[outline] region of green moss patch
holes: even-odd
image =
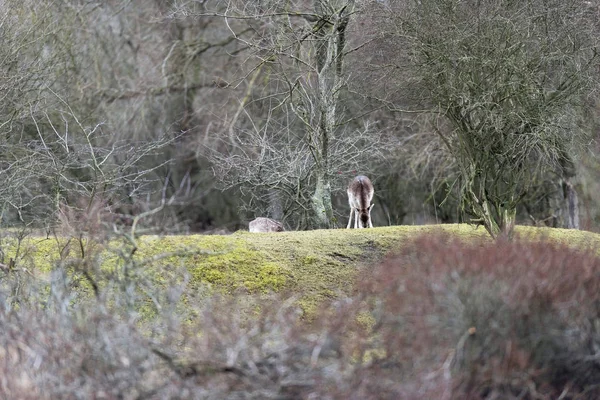
[[[193,295],[207,287],[225,293],[243,292],[248,293],[288,292],[297,296],[304,310],[310,313],[324,300],[351,294],[359,271],[366,274],[391,250],[399,248],[405,242],[422,234],[442,232],[468,240],[491,240],[483,228],[461,224],[445,225],[381,227],[372,229],[352,230],[343,229],[257,234],[238,232],[232,235],[145,236],[137,240],[139,246],[133,258],[140,274],[147,274],[156,283],[171,284],[173,271],[187,271],[190,277],[187,295]],[[5,264],[10,259],[42,276],[61,260],[82,257],[77,240],[69,242],[64,239],[28,237],[18,245],[15,238],[4,237],[1,244]],[[600,248],[600,235],[587,232],[559,229],[524,227],[517,227],[516,235],[533,240],[549,240],[582,248]],[[114,271],[117,275],[123,266],[122,255],[131,251],[130,244],[114,241],[94,249],[104,271]]]
[[[519,226],[516,230],[517,237],[532,240],[544,240],[583,250],[591,250],[600,251],[600,235],[590,232],[570,229],[548,228],[540,228],[528,226]]]

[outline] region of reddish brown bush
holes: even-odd
[[[374,329],[387,356],[381,362],[395,365],[403,378],[401,385],[416,398],[426,393],[447,398],[595,398],[600,396],[600,259],[593,251],[582,252],[551,243],[533,243],[519,240],[468,244],[442,236],[438,237],[425,236],[417,239],[398,254],[389,257],[384,263],[373,270],[371,279],[363,279],[362,290],[369,298],[377,322]]]

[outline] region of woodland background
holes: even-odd
[[[0,53],[0,193],[1,227],[25,226],[50,229],[69,213],[85,213],[100,204],[120,222],[131,223],[133,216],[147,212],[146,225],[167,232],[235,231],[258,215],[282,220],[288,229],[344,226],[348,213],[345,186],[354,175],[367,174],[375,183],[374,225],[486,221],[486,216],[474,204],[489,198],[492,219],[510,221],[513,207],[517,223],[569,227],[574,224],[567,207],[575,195],[581,229],[596,230],[600,216],[598,201],[597,57],[598,4],[587,1],[428,1],[424,2],[380,1],[190,1],[168,0],[122,1],[1,1],[0,30],[3,43]]]

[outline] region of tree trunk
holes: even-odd
[[[500,235],[510,240],[513,236],[516,217],[516,207],[512,207],[508,208],[503,208],[501,211]]]
[[[468,192],[470,199],[470,206],[471,210],[479,219],[492,238],[504,237],[510,240],[513,236],[516,216],[516,203],[513,198],[509,204],[495,205],[484,197],[478,198],[472,190]]]
[[[498,210],[498,218],[496,218],[489,205],[490,204],[486,202],[482,208],[481,206],[481,215],[484,226],[492,238],[497,239],[495,238],[503,237],[508,239],[512,239],[514,231],[516,216],[516,207],[506,208],[502,208]]]
[[[334,228],[334,221],[331,197],[331,188],[329,176],[329,142],[334,136],[336,125],[337,107],[339,100],[339,96],[343,83],[342,69],[344,55],[343,50],[345,46],[345,30],[354,4],[351,2],[340,11],[340,17],[333,25],[325,24],[316,32],[316,36],[321,38],[316,55],[317,77],[318,89],[317,93],[318,99],[319,124],[317,128],[317,142],[314,147],[314,155],[317,168],[316,176],[317,180],[314,194],[311,200],[317,226],[324,228]],[[327,15],[327,10],[324,10],[321,2],[315,1],[315,12],[320,15]]]
[[[333,224],[333,211],[331,197],[331,187],[328,179],[322,173],[317,178],[316,188],[313,196],[311,199],[313,208],[315,215],[315,222],[318,227],[323,228],[331,228]]]
[[[283,209],[281,200],[277,191],[273,188],[269,188],[268,191],[269,207],[268,205],[269,214],[271,218],[278,221],[282,221],[283,217]]]
[[[578,195],[575,189],[569,179],[565,179],[562,184],[563,192],[563,213],[564,218],[563,225],[568,229],[580,229],[579,214]]]

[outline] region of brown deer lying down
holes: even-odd
[[[373,185],[369,178],[361,175],[356,177],[349,183],[347,191],[349,203],[351,210],[347,229],[350,229],[352,220],[353,212],[355,216],[354,228],[372,228],[371,211],[374,204],[371,203],[374,193]]]
[[[262,217],[258,217],[249,223],[249,232],[281,232],[285,230],[282,224],[275,220],[268,218]]]

